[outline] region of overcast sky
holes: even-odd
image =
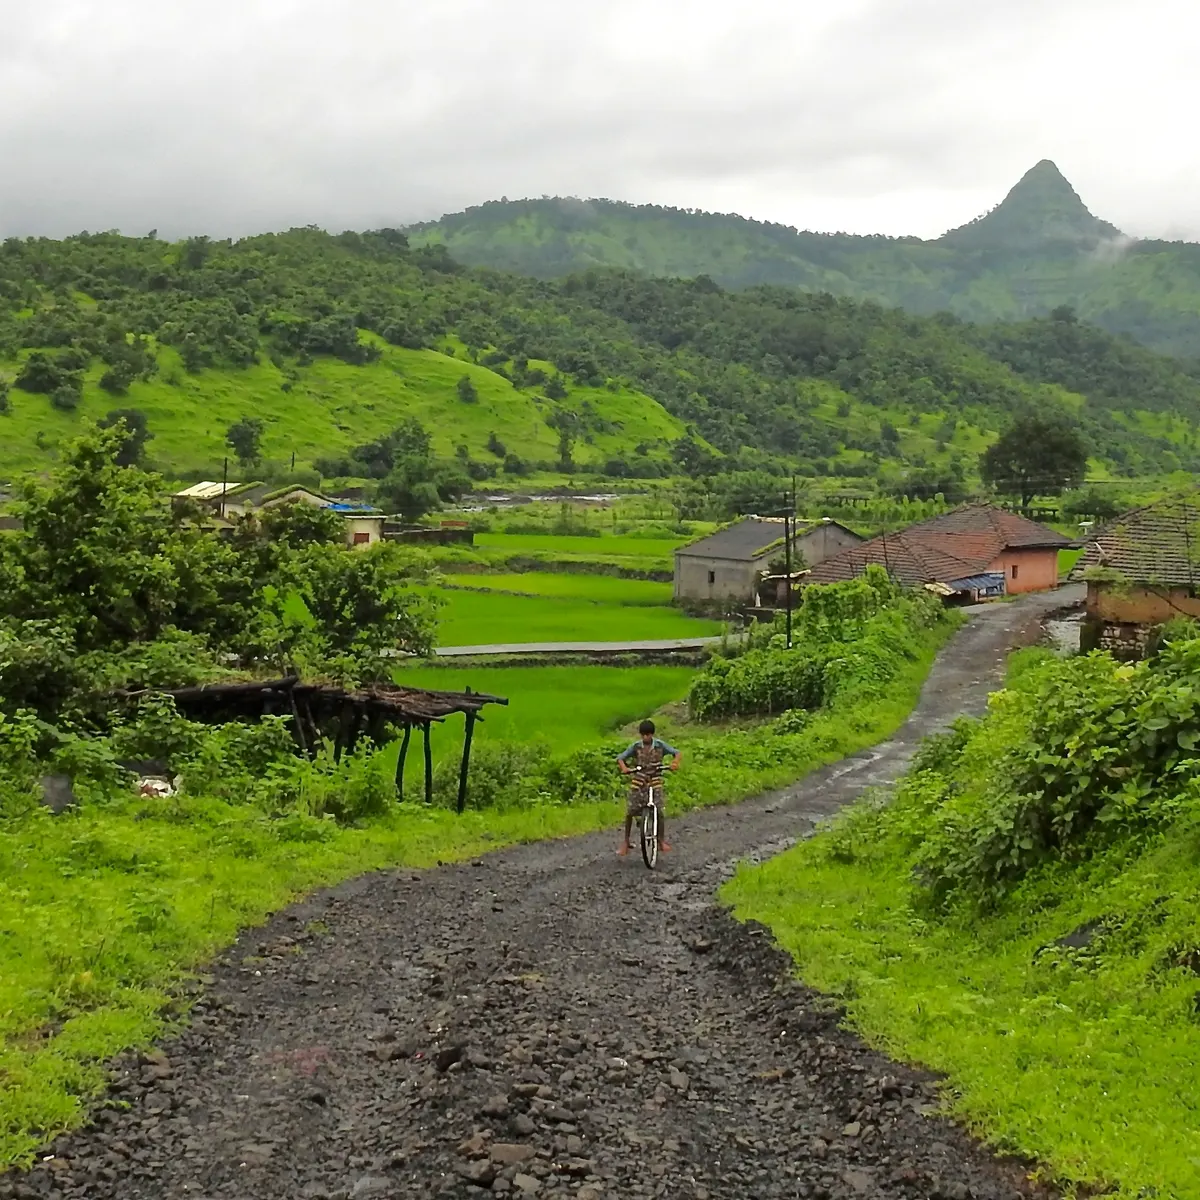
[[[1094,212],[1134,235],[1200,238],[1200,70],[1200,3],[1190,0],[524,0],[0,0],[0,236],[117,228],[130,233],[235,235],[310,223],[336,230],[408,223],[502,196],[577,195],[728,211],[813,229],[936,235],[990,208],[1034,161],[1054,158]]]

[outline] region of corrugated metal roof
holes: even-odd
[[[1118,572],[1131,582],[1191,586],[1200,584],[1200,492],[1193,491],[1180,496],[1170,497],[1123,515],[1088,537],[1084,551],[1071,574],[1075,578],[1091,567],[1104,567]]]
[[[180,498],[209,499],[219,498],[224,490],[226,496],[235,489],[244,485],[236,482],[223,483],[219,481],[201,481],[175,493],[175,496]]]
[[[957,591],[983,591],[1004,585],[1005,577],[1003,572],[989,572],[959,579],[946,581],[948,586]]]

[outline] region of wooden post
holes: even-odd
[[[357,722],[357,713],[352,701],[347,700],[343,705],[338,722],[334,756],[335,763],[340,763],[343,752],[351,739],[353,727]]]
[[[412,727],[411,723],[406,723],[398,759],[395,779],[398,799],[402,802],[404,793],[404,777],[406,758],[411,738]]]
[[[296,699],[294,689],[288,688],[288,694],[293,722],[293,733],[301,752],[307,757],[311,757],[310,751],[303,727],[303,722]]]
[[[468,710],[465,714],[465,731],[457,801],[457,813],[462,814],[465,808],[467,793],[469,765],[474,726],[477,716],[476,712]]]
[[[431,805],[433,798],[433,778],[431,744],[431,722],[426,721],[423,728],[424,742],[424,769],[425,801],[427,805]]]

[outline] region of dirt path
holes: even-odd
[[[1019,1168],[993,1159],[929,1110],[934,1094],[927,1079],[864,1048],[811,993],[788,980],[786,965],[760,932],[740,928],[712,907],[712,894],[735,858],[775,853],[867,786],[896,776],[919,738],[962,711],[980,710],[1009,650],[1046,611],[1065,602],[1062,592],[980,610],[935,665],[919,707],[898,738],[788,788],[728,810],[702,812],[672,824],[676,850],[654,875],[614,856],[614,836],[594,836],[500,852],[476,863],[424,873],[388,872],[361,878],[278,915],[266,928],[248,933],[219,966],[193,1027],[157,1055],[128,1064],[93,1128],[55,1143],[55,1159],[24,1178],[0,1179],[0,1196],[85,1197],[89,1200],[321,1200],[497,1194],[601,1200],[634,1197],[753,1200],[787,1197],[890,1197],[1009,1200],[1026,1193]]]

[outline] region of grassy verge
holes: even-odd
[[[1025,746],[1041,771],[1059,754],[1039,731],[1039,718],[1057,694],[1083,721],[1079,732],[1062,729],[1072,747],[1064,762],[1092,762],[1097,738],[1123,752],[1135,735],[1108,724],[1107,715],[1135,711],[1134,684],[1148,677],[1120,668],[1106,670],[1107,703],[1089,695],[1077,667],[1030,663],[1030,651],[1019,658],[1023,672],[954,752],[917,765],[886,809],[865,802],[818,836],[762,866],[742,869],[723,893],[739,918],[764,921],[794,958],[806,983],[842,999],[853,1027],[889,1054],[946,1073],[946,1107],[993,1145],[1047,1163],[1047,1174],[1069,1191],[1131,1199],[1200,1197],[1200,1137],[1195,1080],[1200,1056],[1200,917],[1200,819],[1196,814],[1192,769],[1168,772],[1144,790],[1134,768],[1115,765],[1111,787],[1124,804],[1141,797],[1149,816],[1101,824],[1064,853],[1047,853],[1006,886],[940,904],[931,902],[929,872],[962,870],[966,858],[947,851],[952,846],[984,847],[1007,835],[1010,809],[1004,800]],[[1152,709],[1139,708],[1138,726],[1163,724],[1174,746],[1177,732]],[[1163,686],[1167,705],[1178,705],[1181,693],[1170,678]],[[1030,841],[1017,825],[1016,845],[1027,849]],[[1062,728],[1058,709],[1045,726]]]
[[[548,804],[468,813],[461,819],[439,809],[396,807],[384,818],[350,827],[287,816],[271,818],[250,804],[235,805],[200,799],[150,802],[132,799],[53,819],[44,814],[10,823],[0,846],[0,1023],[0,1164],[26,1160],[45,1135],[80,1123],[89,1101],[103,1086],[103,1061],[123,1049],[149,1043],[172,1018],[171,994],[179,983],[237,935],[308,890],[383,866],[431,866],[519,842],[576,834],[616,825],[622,809],[615,803]],[[688,769],[672,780],[672,810],[725,803],[793,781],[807,772],[892,734],[910,711],[937,650],[958,625],[952,616],[924,633],[920,656],[904,664],[883,697],[855,705],[847,695],[835,707],[810,714],[801,733],[780,733],[769,724],[721,729],[686,726],[670,731],[688,754]]]

